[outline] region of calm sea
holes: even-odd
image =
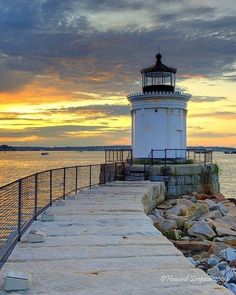
[[[68,166],[103,163],[104,161],[104,152],[60,152],[54,151],[45,156],[42,156],[40,151],[30,152],[0,152],[0,186],[13,181],[19,178],[41,171],[53,168]],[[214,153],[214,161],[220,166],[220,176],[221,192],[228,197],[236,197],[236,154]]]

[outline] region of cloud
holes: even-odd
[[[191,102],[214,102],[224,100],[228,98],[221,96],[218,97],[216,96],[192,96],[191,98]]]
[[[195,118],[212,117],[224,119],[230,119],[235,120],[236,116],[236,112],[226,111],[217,111],[215,112],[202,113],[194,114],[190,114],[189,117]]]
[[[204,132],[193,132],[195,133],[191,132],[189,135],[189,137],[200,138],[221,138],[232,137],[236,137],[235,133],[219,132],[214,132],[204,131],[206,132],[202,131]]]

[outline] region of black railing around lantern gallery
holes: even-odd
[[[104,184],[108,181],[116,180],[117,166],[120,163],[107,163],[105,164],[100,164],[80,166],[66,167],[44,171],[22,178],[1,187],[0,188],[0,268],[2,267],[18,241],[31,224],[40,214],[54,203],[57,199],[64,199],[68,196],[76,193],[81,189],[86,188],[90,188],[95,185]]]

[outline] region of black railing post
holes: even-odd
[[[50,172],[50,183],[49,198],[49,205],[52,206],[52,189],[53,185],[52,180],[52,170],[50,170],[49,174]]]
[[[89,169],[89,186],[90,190],[92,186],[91,180],[92,176],[92,167],[90,164]]]
[[[167,149],[165,149],[165,168],[167,165]]]
[[[103,184],[107,183],[106,182],[106,164],[103,164],[103,174],[104,172],[103,179]]]
[[[204,165],[206,166],[207,159],[206,158],[206,150],[204,150]]]
[[[76,166],[75,169],[76,169],[76,173],[75,178],[76,178],[75,183],[75,192],[77,195],[78,189],[78,166]]]
[[[38,195],[38,175],[36,172],[35,177],[35,202],[34,206],[35,204],[34,213],[34,220],[37,220],[37,211]]]
[[[20,241],[21,235],[21,231],[22,215],[22,179],[19,179],[18,184],[18,241]]]
[[[63,200],[65,200],[66,188],[66,168],[64,168],[63,171],[64,172],[63,175]]]
[[[153,149],[151,149],[151,165],[153,165]]]
[[[114,177],[114,181],[118,180],[117,179],[117,162],[115,162],[115,166]]]

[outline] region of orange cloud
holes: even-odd
[[[25,136],[14,138],[16,137],[2,137],[0,138],[1,142],[8,143],[15,142],[13,143],[18,142],[25,142],[25,144],[26,146],[28,142],[34,142],[39,141],[44,139],[44,138],[39,136],[33,135],[31,136]]]

